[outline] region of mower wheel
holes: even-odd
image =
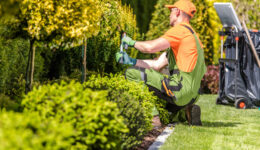
[[[243,98],[240,98],[236,100],[234,104],[237,109],[244,109],[249,108],[247,100]]]

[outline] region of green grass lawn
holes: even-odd
[[[258,109],[254,109],[240,110],[230,106],[216,105],[215,102],[217,95],[202,95],[199,100],[197,104],[200,105],[202,113],[201,119],[202,119],[203,126],[201,127],[188,126],[187,124],[180,124],[176,125],[174,132],[171,134],[160,150],[220,150],[260,150],[260,112]]]

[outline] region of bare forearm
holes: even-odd
[[[134,46],[137,49],[141,52],[144,53],[153,53],[161,51],[166,49],[170,47],[170,43],[165,39],[163,38],[159,38],[154,40],[148,41],[137,41]]]
[[[154,46],[152,42],[153,41],[137,41],[134,46],[134,47],[140,51],[140,52],[145,53],[154,53]]]
[[[158,71],[167,65],[168,65],[168,60],[166,56],[166,52],[165,52],[156,60],[139,60],[138,58],[136,65],[134,66],[136,66],[149,69],[151,68]]]
[[[157,66],[156,65],[156,61],[154,60],[142,60],[138,59],[136,65],[134,66],[143,67],[141,68],[151,69],[151,68],[155,70],[159,70]]]

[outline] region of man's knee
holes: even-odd
[[[131,81],[135,81],[138,82],[143,81],[145,80],[144,75],[145,77],[145,70],[144,68],[136,67],[131,67],[127,69],[125,73],[125,78]]]

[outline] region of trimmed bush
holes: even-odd
[[[57,119],[61,122],[67,122],[72,124],[76,133],[75,140],[72,146],[72,149],[120,149],[120,145],[121,141],[120,135],[128,131],[126,127],[123,122],[123,118],[119,115],[119,111],[116,104],[107,100],[107,91],[93,91],[89,89],[84,89],[80,83],[76,83],[73,81],[68,84],[64,82],[60,84],[47,85],[41,86],[37,89],[35,88],[23,99],[22,104],[25,108],[25,111],[29,112],[38,111],[42,117],[46,119],[53,118]]]
[[[117,103],[118,108],[120,109],[120,113],[124,118],[126,124],[130,131],[122,136],[123,141],[122,145],[124,149],[130,149],[135,146],[140,144],[143,137],[151,128],[152,114],[152,109],[154,105],[156,98],[148,89],[143,83],[138,83],[125,80],[124,76],[120,75],[112,75],[104,77],[96,76],[91,76],[88,81],[84,83],[84,87],[101,90],[108,90],[108,100],[112,101]]]
[[[24,113],[24,114],[9,112],[2,111],[0,114],[0,149],[3,150],[19,150],[17,149],[23,150],[27,149],[42,150],[60,150],[69,149],[74,139],[73,140],[74,133],[73,129],[71,125],[67,123],[60,123],[55,120],[42,120],[37,113]]]

